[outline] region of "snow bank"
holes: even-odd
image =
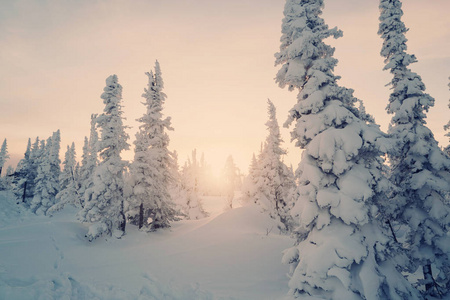
[[[126,234],[121,239],[102,238],[89,243],[85,237],[90,225],[78,223],[75,216],[77,210],[69,206],[51,217],[38,216],[22,211],[8,195],[0,193],[0,299],[168,299],[172,300],[207,299],[225,299],[244,300],[279,299],[288,293],[288,267],[280,263],[283,250],[293,245],[293,241],[289,237],[280,235],[274,220],[259,211],[260,207],[256,205],[245,206],[219,213],[226,203],[226,198],[205,198],[205,207],[217,207],[217,214],[200,220],[185,220],[173,223],[172,229],[149,233],[141,232],[135,226],[127,225]]]
[[[80,281],[69,274],[52,274],[24,279],[10,278],[4,274],[0,274],[0,299],[31,300],[29,299],[42,300],[50,300],[54,299],[63,300],[83,300],[87,299],[96,300],[125,300],[129,299],[156,300],[212,300],[217,299],[210,293],[201,290],[197,287],[184,287],[182,288],[171,285],[164,285],[146,274],[142,277],[147,279],[147,283],[143,285],[139,292],[135,294],[111,285],[89,284]]]

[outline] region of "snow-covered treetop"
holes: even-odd
[[[104,112],[107,114],[113,114],[113,112],[119,111],[121,107],[122,93],[122,86],[118,82],[117,75],[110,75],[106,80],[106,86],[101,96],[105,105]]]
[[[146,99],[145,103],[149,109],[160,112],[164,103],[166,96],[162,91],[164,87],[164,83],[162,77],[161,69],[158,60],[155,63],[155,73],[152,71],[144,73],[149,77],[148,87],[144,89],[144,94],[143,92],[142,97]]]
[[[60,171],[60,167],[61,161],[59,157],[60,149],[61,136],[60,135],[60,131],[59,129],[55,132],[54,132],[51,138],[51,147],[49,155],[49,159],[50,163],[53,167],[55,169],[54,171],[58,173]]]
[[[401,20],[403,13],[401,0],[381,0],[379,5],[380,11],[380,22],[378,34],[384,39],[381,54],[385,59],[385,70],[389,70],[394,76],[390,83],[393,90],[391,94],[387,108],[388,113],[394,114],[391,124],[402,124],[419,122],[425,125],[426,111],[434,105],[434,99],[429,95],[425,93],[425,86],[420,76],[408,68],[409,65],[417,61],[416,56],[406,53],[407,47],[405,34],[408,30],[405,25]]]
[[[76,143],[72,142],[71,146],[67,145],[67,149],[65,153],[65,158],[63,163],[64,167],[64,172],[72,174],[76,164],[76,161],[75,156],[76,158],[75,144]]]
[[[82,150],[82,155],[81,166],[86,166],[88,162],[89,158],[89,141],[87,137],[85,136],[84,142]]]
[[[360,111],[355,105],[358,100],[353,95],[353,90],[338,85],[337,81],[340,77],[333,73],[338,60],[333,58],[334,48],[326,44],[323,40],[331,36],[335,38],[342,36],[342,32],[336,28],[330,29],[321,17],[323,4],[323,0],[287,0],[284,11],[285,16],[283,20],[280,52],[276,54],[276,65],[281,65],[281,69],[277,72],[276,80],[281,87],[288,86],[290,90],[299,88],[298,101],[290,111],[288,118],[284,125],[289,126],[296,119],[295,129],[291,133],[292,140],[296,140],[296,146],[304,148],[317,135],[329,127],[338,127],[342,128],[356,118],[370,124],[373,120],[364,111]],[[336,135],[333,139],[337,144],[343,141],[336,141]],[[378,128],[373,128],[374,132],[378,132]],[[333,159],[329,156],[326,160]]]
[[[147,112],[142,117],[136,120],[142,123],[139,127],[141,132],[138,132],[136,141],[141,140],[141,144],[144,140],[138,138],[138,135],[144,134],[149,136],[145,141],[150,144],[141,145],[139,146],[147,147],[151,145],[161,148],[166,148],[170,140],[164,130],[174,130],[171,126],[171,118],[167,117],[163,119],[163,113],[162,115],[163,106],[166,96],[162,91],[163,85],[164,87],[160,66],[157,60],[155,66],[155,73],[151,72],[146,72],[148,79],[148,84],[143,93],[142,96],[145,100],[143,104],[147,107]],[[158,147],[157,144],[161,144]]]
[[[31,140],[29,137],[26,150],[24,154],[24,159],[27,160],[30,158],[31,150]]]
[[[332,70],[337,63],[337,60],[331,57],[335,50],[321,41],[324,39],[331,36],[335,38],[342,36],[342,32],[336,28],[330,29],[319,16],[322,14],[323,0],[288,0],[285,5],[284,12],[284,18],[282,22],[282,33],[280,51],[275,54],[276,60],[275,65],[282,65],[276,77],[276,81],[282,89],[287,85],[290,91],[296,88],[303,88],[308,78],[313,75],[310,69],[314,66],[318,69],[323,68]]]
[[[126,142],[129,138],[124,129],[122,114],[122,107],[121,103],[122,99],[122,86],[118,83],[118,79],[116,75],[111,75],[106,80],[106,86],[101,96],[105,105],[104,113],[95,118],[97,123],[101,129],[101,135],[100,148],[102,149],[100,156],[104,159],[112,157],[120,157],[120,151],[129,149],[129,144]]]
[[[158,89],[159,92],[161,92],[164,87],[164,83],[162,77],[161,69],[158,60],[156,60],[155,65],[155,85]],[[167,98],[166,97],[165,93],[164,95],[163,93],[163,99]]]
[[[97,155],[98,147],[97,142],[98,144],[98,134],[96,126],[97,124],[96,119],[98,115],[96,114],[91,114],[91,125],[90,130],[89,145],[91,153]]]
[[[7,149],[7,142],[6,138],[5,138],[2,144],[0,152],[0,168],[3,167],[4,163],[9,159],[9,155]]]
[[[276,115],[276,109],[274,105],[270,99],[268,99],[268,111],[269,119],[266,123],[267,129],[270,132],[266,139],[266,144],[265,148],[269,148],[271,152],[272,152],[278,156],[284,155],[288,152],[286,150],[281,148],[281,144],[283,141],[281,137],[280,131],[277,120]]]

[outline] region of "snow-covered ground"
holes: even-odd
[[[65,209],[51,218],[33,215],[18,208],[10,196],[0,192],[0,299],[210,299],[273,300],[283,298],[288,292],[287,266],[281,264],[282,251],[292,245],[293,239],[280,235],[273,221],[252,204],[224,211],[225,199],[217,197],[207,197],[203,199],[205,209],[212,214],[209,218],[198,220],[185,220],[174,223],[171,229],[152,233],[139,232],[135,226],[128,226],[126,235],[120,239],[112,238],[100,239],[90,243],[84,238],[88,225],[79,223],[75,217],[76,210],[72,208]]]

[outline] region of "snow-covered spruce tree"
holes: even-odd
[[[51,138],[51,144],[52,146],[50,150],[49,159],[51,168],[50,170],[52,177],[53,183],[58,190],[59,192],[59,180],[61,173],[61,161],[59,156],[61,147],[60,144],[61,143],[60,130],[56,130],[58,131],[54,132]]]
[[[171,175],[171,179],[168,190],[171,198],[175,206],[178,210],[181,216],[187,217],[181,211],[183,206],[185,202],[186,194],[182,186],[182,176],[179,169],[178,158],[178,154],[175,149],[171,154],[171,162],[169,170]]]
[[[254,153],[253,153],[251,162],[248,171],[248,175],[244,178],[242,190],[243,198],[243,200],[247,202],[254,201],[256,192],[256,186],[258,175],[259,170],[258,166],[258,162]]]
[[[34,181],[35,185],[34,193],[30,208],[35,214],[47,214],[48,209],[56,203],[56,196],[60,190],[59,179],[61,173],[60,166],[61,162],[59,158],[60,144],[60,132],[58,129],[52,136],[47,139],[46,145],[42,139],[41,144],[42,155],[38,157],[37,175]]]
[[[1,147],[0,152],[0,175],[1,177],[2,170],[4,165],[9,158],[9,154],[7,150],[7,142],[6,138],[5,138]]]
[[[51,173],[51,166],[50,159],[52,147],[52,138],[50,137],[46,141],[41,139],[40,143],[39,154],[37,162],[37,174],[34,183],[35,185],[33,198],[30,203],[30,207],[31,211],[39,215],[45,215],[48,209],[55,204],[55,197],[58,192],[58,188],[53,180],[54,174]]]
[[[58,130],[47,139],[46,145],[42,139],[41,144],[41,155],[37,156],[37,174],[34,180],[35,187],[30,207],[33,212],[37,214],[47,214],[48,209],[56,203],[56,196],[60,189],[59,178],[61,173],[60,166],[61,162],[59,158],[60,144],[60,131]]]
[[[75,145],[76,144],[72,143],[71,147],[67,146],[67,150],[65,154],[65,159],[63,163],[64,167],[60,175],[60,190],[56,196],[56,203],[47,211],[47,215],[51,215],[56,212],[64,208],[65,205],[70,204],[76,206],[80,206],[79,197],[77,191],[76,163],[76,158]]]
[[[145,228],[145,230],[154,231],[160,228],[165,228],[170,227],[170,222],[178,219],[176,211],[168,190],[171,179],[170,169],[171,165],[171,154],[168,149],[169,141],[169,137],[166,131],[172,130],[170,117],[164,118],[162,112],[166,96],[162,91],[164,85],[158,60],[155,64],[155,72],[145,73],[148,77],[148,87],[144,89],[143,98],[146,111],[142,117],[136,120],[141,123],[135,142],[135,155],[134,160],[130,167],[132,192],[130,203],[131,220],[141,228]]]
[[[237,169],[235,164],[234,163],[232,156],[231,155],[227,158],[223,171],[222,170],[223,174],[222,173],[224,184],[223,183],[224,189],[224,194],[226,195],[227,201],[227,207],[232,208],[233,201],[235,188],[235,183],[237,176]]]
[[[9,158],[9,154],[7,150],[7,142],[6,138],[5,138],[1,148],[0,151],[0,190],[6,190],[7,188],[6,177],[6,173],[5,176],[1,177],[3,167],[5,164],[5,163]]]
[[[244,200],[249,201],[255,202],[255,197],[257,189],[260,167],[262,154],[264,147],[264,143],[262,143],[257,157],[253,152],[252,160],[248,170],[248,174],[245,179],[243,183],[243,187],[242,191],[244,195]]]
[[[185,214],[187,219],[200,219],[208,216],[208,215],[203,208],[201,200],[199,196],[199,184],[201,176],[201,166],[197,159],[196,154],[196,148],[192,152],[192,160],[188,159],[187,163],[185,165],[182,170],[181,181],[182,194],[180,195],[182,198],[182,203],[179,203],[181,207],[183,214]]]
[[[96,126],[96,122],[97,114],[91,114],[91,121],[90,136],[88,140],[86,136],[84,142],[82,158],[78,181],[78,192],[80,199],[80,203],[81,207],[84,207],[85,203],[91,201],[92,197],[94,182],[94,176],[95,170],[98,164],[98,134]],[[80,219],[83,219],[82,215]]]
[[[28,182],[27,181],[27,177],[30,172],[31,166],[30,156],[31,152],[31,139],[28,139],[28,142],[26,150],[24,154],[24,158],[20,160],[12,177],[12,191],[16,198],[18,203],[22,203],[25,204],[26,195]]]
[[[393,77],[390,83],[392,90],[387,108],[388,113],[393,115],[389,129],[389,133],[395,142],[395,146],[388,154],[391,167],[390,180],[401,188],[393,194],[391,204],[387,209],[388,217],[409,227],[405,242],[407,253],[411,260],[410,271],[415,272],[420,266],[423,270],[425,289],[425,294],[437,296],[450,293],[450,267],[449,254],[450,237],[447,233],[450,226],[450,207],[445,204],[445,195],[450,192],[450,160],[441,150],[431,131],[425,125],[426,112],[434,105],[434,99],[429,95],[425,93],[425,86],[419,75],[411,71],[409,65],[417,61],[415,56],[408,54],[405,34],[408,30],[400,19],[403,14],[400,0],[380,0],[380,18],[379,33],[383,40],[381,55],[386,58],[384,70],[389,70]],[[432,264],[438,269],[438,274],[432,275]]]
[[[39,162],[40,164],[40,159],[43,154],[43,149],[40,148],[40,141],[39,137],[36,137],[35,141],[32,145],[30,154],[29,159],[29,169],[27,175],[25,194],[24,203],[28,207],[34,196],[35,186],[35,178],[37,177]]]
[[[3,182],[4,186],[5,189],[9,191],[13,191],[13,186],[14,172],[15,172],[14,168],[10,165],[9,165],[6,170],[6,172],[5,177]]]
[[[264,210],[268,212],[271,217],[279,221],[278,227],[284,231],[292,230],[293,222],[289,212],[293,204],[290,197],[295,186],[294,176],[282,160],[282,156],[288,153],[286,150],[281,148],[282,140],[276,116],[276,109],[272,102],[268,99],[268,112],[269,118],[266,124],[268,133],[260,159],[258,169],[258,176],[256,179],[256,185],[255,202],[261,205]]]
[[[80,207],[83,208],[85,203],[84,199],[86,188],[85,182],[88,178],[92,178],[93,169],[92,168],[92,172],[89,172],[88,164],[90,152],[89,154],[89,141],[87,137],[85,136],[83,147],[82,146],[81,164],[79,164],[78,174],[77,179],[77,193],[79,198],[78,201]]]
[[[282,66],[275,79],[281,87],[288,86],[290,90],[299,89],[297,102],[290,111],[286,126],[295,123],[291,135],[297,146],[304,149],[297,173],[299,186],[297,190],[298,197],[291,212],[299,224],[295,231],[298,241],[297,245],[285,251],[282,262],[291,264],[292,275],[289,284],[291,297],[303,299],[420,299],[418,293],[394,267],[388,256],[390,238],[384,234],[375,216],[377,209],[376,204],[390,185],[382,173],[382,151],[385,146],[383,135],[378,127],[361,118],[350,90],[337,85],[338,76],[332,74],[338,61],[333,57],[334,49],[322,41],[329,37],[339,37],[343,33],[335,28],[329,29],[321,17],[323,0],[287,0],[285,5],[280,52],[276,54],[276,64]]]
[[[94,172],[93,185],[85,192],[90,196],[90,200],[86,202],[84,207],[79,214],[81,220],[93,223],[90,227],[86,237],[91,241],[105,234],[119,238],[125,233],[125,228],[126,222],[124,212],[124,204],[123,189],[124,185],[123,174],[127,162],[121,159],[121,151],[130,148],[126,140],[129,138],[125,131],[125,126],[123,125],[122,108],[121,102],[122,98],[122,86],[118,83],[118,79],[116,75],[111,75],[106,80],[106,86],[101,97],[105,105],[104,112],[95,119],[101,131],[101,138],[98,142],[98,148],[101,159]]]

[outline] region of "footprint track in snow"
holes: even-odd
[[[54,263],[54,268],[55,270],[59,269],[61,262],[64,258],[64,254],[60,249],[54,237],[54,236],[49,237],[51,238],[53,245],[58,255],[57,258]]]

